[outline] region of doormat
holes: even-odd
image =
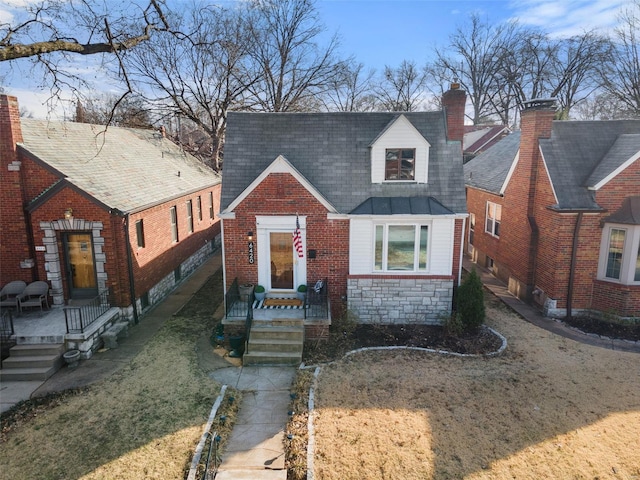
[[[264,306],[267,307],[288,306],[289,307],[301,307],[303,302],[299,299],[281,298],[270,298],[264,300]]]

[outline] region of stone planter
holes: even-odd
[[[254,289],[254,285],[252,284],[244,284],[237,287],[239,288],[239,292],[241,299],[246,300],[247,300],[249,296],[250,296]]]
[[[68,351],[63,354],[63,358],[69,368],[75,368],[78,366],[80,358],[80,351],[78,350],[73,349]]]

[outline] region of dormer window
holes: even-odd
[[[392,180],[411,181],[415,180],[415,165],[416,149],[386,149],[385,160],[385,180]]]
[[[369,145],[371,157],[371,182],[375,184],[390,183],[411,183],[424,184],[428,183],[428,169],[430,144],[426,139],[402,113],[390,122]]]

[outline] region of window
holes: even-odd
[[[475,231],[475,226],[476,218],[474,213],[470,213],[469,216],[469,229],[468,246],[468,250],[469,252],[473,252],[474,235]]]
[[[193,209],[192,200],[188,200],[187,203],[187,218],[188,232],[193,234],[194,228],[193,213]]]
[[[385,160],[385,180],[392,180],[413,181],[415,178],[415,149],[386,149]]]
[[[374,271],[426,271],[428,266],[428,225],[375,225]]]
[[[486,215],[486,224],[485,231],[491,235],[496,237],[500,237],[501,210],[501,205],[491,202],[487,202]]]
[[[605,224],[603,231],[600,254],[600,261],[598,273],[598,278],[604,280],[618,282],[622,284],[636,284],[640,283],[640,225],[622,224]]]
[[[136,229],[137,245],[140,248],[144,248],[145,246],[144,229],[143,224],[143,220],[141,219],[137,221],[136,221],[135,225]]]
[[[621,229],[611,229],[610,233],[608,250],[606,271],[605,275],[607,278],[620,279],[623,251],[626,231]]]
[[[214,219],[214,215],[213,198],[213,193],[211,192],[209,192],[209,215],[210,219]]]
[[[198,221],[202,221],[203,216],[202,213],[202,207],[201,196],[198,196],[197,198],[196,205],[197,209]]]
[[[179,241],[178,231],[177,214],[177,207],[173,205],[170,210],[171,225],[172,233],[172,239],[174,243]]]

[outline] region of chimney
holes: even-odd
[[[533,99],[525,102],[524,107],[521,112],[521,144],[523,138],[528,137],[536,139],[541,138],[550,138],[552,123],[555,117],[556,109],[555,99]]]
[[[24,208],[25,203],[20,160],[17,155],[16,144],[23,142],[18,101],[16,97],[0,94],[0,243],[2,247],[0,251],[0,284],[5,284],[12,280],[22,280],[28,282],[35,280],[33,269],[23,267],[20,262],[31,257],[30,245],[27,229]]]
[[[466,100],[466,92],[460,88],[460,84],[454,81],[451,85],[449,90],[443,94],[442,101],[442,105],[446,115],[447,135],[448,140],[459,141],[462,149],[462,145],[464,134],[464,120]]]

